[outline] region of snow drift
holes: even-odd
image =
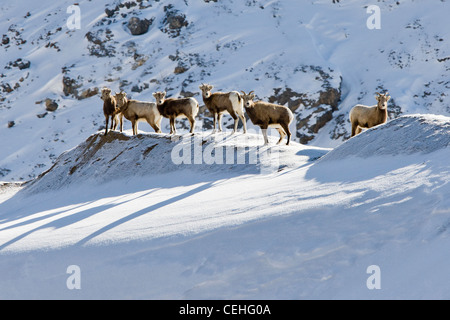
[[[157,136],[153,134],[132,137],[116,133],[110,137],[94,135],[78,147],[61,156],[54,168],[29,188],[41,186],[39,193],[5,191],[0,196],[0,299],[47,299],[318,299],[367,298],[371,299],[408,298],[450,298],[448,275],[450,235],[450,185],[449,148],[443,143],[433,152],[400,154],[405,150],[413,150],[414,141],[406,138],[397,155],[383,154],[364,158],[348,156],[330,161],[312,161],[325,152],[298,145],[270,147],[284,149],[282,164],[286,160],[290,165],[267,174],[253,174],[252,165],[236,166],[215,164],[213,168],[205,164],[182,169],[166,163],[157,175],[151,175],[151,166],[161,162],[161,155],[187,140],[173,141],[164,135]],[[398,150],[394,140],[384,138],[393,132],[400,136],[419,136],[424,132],[422,143],[427,146],[445,131],[445,120],[431,116],[415,116],[398,120],[403,126],[386,125],[366,132],[346,142],[342,148],[366,138],[391,150]],[[67,268],[72,265],[80,266],[82,278],[81,290],[69,290],[66,284],[68,277]],[[369,290],[366,284],[368,277],[367,268],[375,264],[381,269],[381,290]],[[133,163],[140,160],[143,168],[130,179],[114,176],[123,163]],[[230,138],[229,144],[244,145],[237,135]],[[59,179],[65,180],[66,188],[55,188]],[[111,174],[110,180],[98,184],[106,172]],[[65,158],[70,153],[81,158]],[[217,145],[211,141],[204,147]]]
[[[331,161],[353,157],[368,158],[373,156],[400,155],[405,155],[417,153],[428,153],[447,148],[450,144],[450,117],[435,115],[406,115],[390,121],[385,124],[374,127],[354,137],[333,150],[319,160],[322,161]]]
[[[47,190],[56,190],[72,184],[83,183],[89,183],[99,185],[105,182],[142,176],[150,177],[172,172],[187,170],[209,175],[214,173],[218,173],[232,176],[238,174],[262,174],[296,167],[299,161],[307,161],[318,158],[329,151],[329,149],[314,147],[309,147],[293,142],[291,146],[277,145],[273,143],[277,138],[271,137],[272,146],[264,146],[261,133],[236,134],[224,133],[209,134],[205,132],[172,136],[167,134],[158,134],[154,133],[132,136],[122,133],[111,131],[106,136],[101,133],[94,134],[78,146],[62,154],[51,168],[29,183],[26,189],[30,192],[41,192]],[[185,183],[180,180],[180,184]]]

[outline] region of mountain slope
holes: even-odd
[[[450,294],[447,277],[449,234],[449,198],[450,175],[448,141],[428,154],[411,144],[395,154],[373,155],[366,150],[355,149],[361,140],[370,141],[368,149],[383,145],[390,150],[399,150],[395,140],[387,140],[386,136],[415,134],[425,147],[448,136],[448,118],[425,115],[400,117],[395,126],[390,123],[349,140],[317,161],[311,155],[319,151],[311,147],[292,146],[303,150],[281,154],[291,165],[271,172],[239,171],[234,173],[205,170],[187,166],[180,170],[158,174],[147,173],[147,166],[131,177],[99,182],[94,179],[67,185],[61,189],[28,190],[26,186],[19,191],[4,191],[0,205],[0,294],[1,298],[54,298],[219,299],[326,299],[330,298],[409,299],[448,298]],[[78,265],[82,273],[82,290],[68,290],[65,284],[69,276],[66,270],[69,265]],[[366,284],[368,278],[367,267],[377,265],[381,271],[381,290],[369,290]],[[95,154],[103,157],[112,146],[127,151],[127,145],[103,143],[95,134],[89,140],[100,147]],[[338,149],[357,150],[351,155],[341,157]],[[62,155],[54,170],[61,173],[64,163]],[[156,147],[147,155],[157,159]],[[74,163],[66,163],[66,174]],[[113,161],[112,166],[120,166],[121,161]],[[156,139],[151,135],[137,139]],[[50,170],[44,177],[52,177]]]
[[[76,146],[103,127],[104,121],[98,91],[105,85],[116,91],[124,90],[134,98],[153,101],[153,91],[166,90],[170,96],[194,96],[203,105],[198,86],[202,82],[210,82],[218,90],[254,90],[259,98],[289,106],[295,112],[296,118],[292,126],[297,141],[321,147],[336,147],[349,137],[348,111],[356,103],[375,104],[373,96],[376,91],[388,90],[393,98],[389,106],[391,118],[410,113],[429,113],[449,115],[448,86],[449,55],[448,48],[449,35],[445,24],[449,1],[442,1],[432,4],[408,0],[392,3],[388,1],[376,2],[381,11],[381,29],[370,30],[365,25],[370,15],[366,10],[371,1],[348,1],[341,3],[324,0],[307,3],[295,1],[237,1],[229,2],[174,0],[169,2],[153,1],[79,1],[80,29],[68,29],[74,11],[68,10],[74,2],[46,0],[39,2],[20,0],[1,7],[0,30],[2,36],[0,62],[2,69],[0,81],[0,128],[2,156],[0,160],[0,179],[8,181],[26,181],[49,169],[61,153]],[[148,32],[134,36],[128,26],[132,17],[147,21]],[[198,131],[210,131],[212,119],[203,107],[198,120]],[[225,127],[231,125],[231,117],[225,116]],[[150,128],[142,124],[141,131],[150,132]],[[167,121],[163,129],[167,133]]]

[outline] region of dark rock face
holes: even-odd
[[[58,105],[55,101],[48,98],[45,100],[46,110],[52,112],[53,112],[57,110],[58,106]]]
[[[185,15],[181,13],[177,10],[173,8],[173,5],[169,5],[164,7],[165,17],[162,23],[161,31],[165,32],[171,37],[175,37],[179,36],[182,28],[187,27],[189,23],[187,21]]]
[[[321,82],[320,90],[316,92],[304,93],[297,92],[290,88],[275,88],[273,95],[269,97],[269,102],[288,106],[295,115],[296,119],[296,127],[297,129],[296,136],[302,144],[306,144],[315,138],[320,129],[324,127],[327,123],[333,119],[333,113],[338,110],[338,107],[341,96],[340,86],[332,85],[332,81],[335,77],[332,72],[328,73],[322,70],[322,68],[317,66],[304,66],[300,71],[311,75],[317,81]]]
[[[100,57],[114,57],[116,52],[115,53],[114,43],[111,43],[114,36],[110,29],[100,29],[94,32],[88,31],[85,36],[88,41],[89,41],[88,48],[90,55]]]
[[[27,60],[24,60],[20,58],[18,58],[13,62],[9,62],[5,69],[10,69],[13,67],[20,68],[18,69],[22,70],[30,68],[31,64],[31,62]]]
[[[140,19],[136,17],[132,17],[128,22],[127,26],[130,31],[132,35],[141,35],[147,33],[147,32],[153,21],[153,19],[150,20],[146,19]]]

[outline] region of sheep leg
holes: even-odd
[[[356,130],[358,126],[356,124],[352,123],[352,130],[351,137],[355,136],[356,134]]]
[[[218,116],[218,124],[219,132],[222,132],[222,118],[223,114],[221,113],[219,113]]]
[[[122,134],[123,130],[123,114],[120,114],[119,118],[120,122],[120,131]]]
[[[148,121],[149,125],[153,128],[156,133],[161,133],[160,124],[158,122],[154,124],[152,124],[152,123]]]
[[[195,122],[196,122],[194,118],[192,117],[188,117],[188,119],[190,123],[191,129],[190,128],[190,133],[194,133],[195,126]]]
[[[156,122],[156,125],[158,129],[157,133],[162,133],[161,129],[161,125],[162,117]]]
[[[217,132],[216,131],[217,118],[218,114],[216,113],[214,113],[213,126],[213,133]]]
[[[264,145],[268,145],[269,143],[269,141],[267,133],[268,128],[268,124],[264,124],[260,126],[262,130],[262,132],[264,139]]]
[[[170,117],[170,134],[176,134],[175,119],[174,117]]]
[[[114,115],[110,117],[112,118],[111,125],[111,130],[116,130],[117,128],[117,117],[118,116]]]
[[[229,113],[230,115],[234,120],[234,129],[232,134],[233,134],[237,131],[238,123],[238,117],[237,117],[235,112],[234,111],[230,111]]]
[[[240,114],[239,116],[243,124],[243,131],[245,135],[247,133],[246,122],[245,116],[244,114]]]
[[[133,135],[136,135],[137,133],[137,122],[138,121],[134,120],[132,122],[132,127]]]
[[[109,116],[105,116],[105,123],[106,121],[105,130],[105,135],[107,135],[108,131],[109,120]]]
[[[280,144],[286,135],[285,131],[281,128],[277,128],[278,133],[279,131],[280,138],[278,142],[276,143],[279,144]]]
[[[153,124],[149,123],[149,125],[153,128],[155,132],[158,132],[159,129],[156,124]]]
[[[362,127],[358,126],[356,129],[356,135],[362,132]]]
[[[284,132],[287,136],[287,141],[286,145],[289,145],[291,136],[291,132],[289,128],[289,125],[285,124],[281,124],[282,127]]]

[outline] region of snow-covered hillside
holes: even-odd
[[[148,153],[146,147],[155,143],[176,145],[182,142],[152,135],[140,137],[142,148],[130,137],[107,142],[97,135],[90,137],[86,143],[61,156],[52,169],[34,183],[18,188],[2,189],[0,209],[0,298],[59,298],[232,299],[257,299],[404,298],[421,299],[450,297],[448,272],[450,236],[448,230],[450,218],[449,186],[450,182],[448,117],[424,115],[402,117],[387,125],[363,133],[316,160],[328,150],[298,145],[278,147],[284,163],[276,170],[262,172],[248,167],[224,166],[222,170],[213,170],[206,165],[187,165],[178,167],[154,166],[142,157],[140,165],[115,179],[98,178],[99,165],[88,162],[111,163],[107,173],[115,175],[128,164],[135,164],[135,154],[160,159],[157,152],[164,154],[167,147],[153,148]],[[65,283],[70,275],[66,268],[75,265],[81,270],[81,289],[69,290]],[[367,289],[368,267],[375,265],[381,270],[381,289]],[[385,139],[392,136],[404,137],[400,146],[397,139]],[[361,141],[370,141],[364,149],[359,148]],[[354,151],[343,157],[340,149]],[[119,158],[129,150],[131,158]],[[413,136],[423,144],[412,141]],[[239,145],[239,137],[232,143]],[[381,145],[385,151],[378,154]]]
[[[170,96],[195,96],[203,105],[198,85],[203,82],[213,84],[216,90],[254,90],[258,98],[287,105],[295,112],[296,120],[292,125],[297,141],[321,147],[335,147],[349,137],[348,111],[355,103],[375,104],[374,92],[388,90],[392,97],[389,107],[391,118],[410,113],[427,113],[450,115],[448,94],[450,61],[448,21],[449,1],[441,1],[431,4],[425,1],[379,1],[381,29],[369,29],[366,22],[372,15],[366,11],[371,1],[266,1],[196,1],[184,0],[162,1],[78,1],[80,28],[70,29],[74,13],[71,1],[38,1],[21,0],[3,4],[0,9],[0,33],[2,37],[0,48],[0,128],[2,156],[0,160],[0,179],[8,181],[24,181],[35,177],[50,167],[61,153],[76,146],[104,126],[98,90],[105,85],[116,91],[123,89],[133,98],[153,101],[153,91],[166,90]],[[198,130],[210,130],[212,119],[203,108],[198,118]],[[132,18],[139,18],[144,29],[129,29]],[[150,127],[141,124],[141,131],[152,132]],[[135,31],[145,32],[145,25],[149,30],[141,35],[132,35]],[[227,127],[232,124],[231,117],[225,117]]]
[[[0,5],[0,137],[0,299],[95,299],[415,299],[450,299],[449,257],[450,193],[450,102],[448,93],[450,63],[448,18],[450,1],[379,1],[381,29],[367,28],[369,1],[253,1],[178,0],[164,1],[81,0],[73,8],[73,1],[21,0]],[[248,121],[249,133],[211,133],[212,117],[205,109],[198,86],[202,83],[214,84],[216,90],[254,90],[258,98],[288,106],[296,116],[291,128],[296,138],[288,145],[275,145],[279,135],[273,130],[270,146],[263,146],[262,133]],[[194,135],[188,134],[186,123],[178,119],[179,135],[171,136],[165,119],[162,134],[154,133],[147,123],[139,123],[140,134],[132,137],[130,121],[125,123],[125,132],[103,135],[104,121],[99,91],[104,85],[139,100],[153,101],[152,92],[166,90],[169,96],[194,96],[201,106]],[[375,104],[374,93],[389,90],[389,122],[349,139],[348,113],[355,103]],[[376,266],[381,289],[370,289],[370,266]],[[81,288],[70,289],[72,267],[80,271]],[[69,28],[79,9],[80,27]],[[225,128],[232,126],[231,116],[224,116]]]

